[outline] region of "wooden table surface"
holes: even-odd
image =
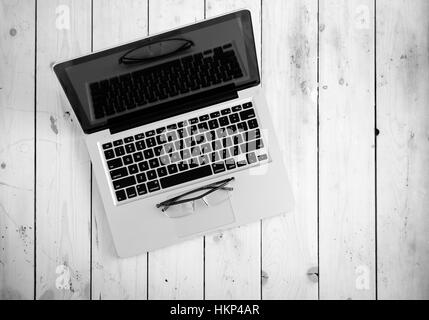
[[[0,299],[165,299],[352,299],[429,298],[429,1],[425,0],[183,0],[59,0],[0,0]],[[262,78],[296,200],[294,212],[228,231],[203,237],[134,258],[118,259],[115,253],[81,130],[50,68],[57,61],[141,37],[169,28],[244,7],[251,9]]]

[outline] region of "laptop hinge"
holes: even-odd
[[[115,122],[110,124],[109,127],[110,133],[113,134],[147,124],[175,116],[192,111],[238,98],[238,94],[234,85],[228,85],[213,90],[209,92],[204,92],[194,95],[188,97],[180,98],[176,100],[151,107],[138,112],[132,113],[132,117],[128,116],[121,119],[115,119]]]

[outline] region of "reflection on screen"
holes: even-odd
[[[248,47],[245,42],[249,40],[249,36],[244,29],[242,20],[238,17],[233,15],[230,19],[209,25],[203,25],[188,31],[181,29],[169,33],[165,36],[158,36],[149,42],[139,41],[118,50],[109,50],[104,54],[67,67],[66,73],[78,97],[83,113],[89,124],[94,125],[105,122],[110,119],[183,97],[233,83],[238,84],[249,80],[249,63],[257,63],[248,59]]]

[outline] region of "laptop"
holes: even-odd
[[[250,11],[241,10],[55,64],[53,69],[83,130],[93,169],[118,256],[127,257],[164,247],[201,235],[250,223],[260,219],[290,211],[293,205],[292,192],[263,91],[261,86]]]

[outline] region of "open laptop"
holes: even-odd
[[[250,11],[241,10],[56,64],[53,68],[83,129],[93,168],[118,255],[126,257],[163,247],[200,235],[241,225],[289,211],[293,204],[290,186],[261,86]]]

